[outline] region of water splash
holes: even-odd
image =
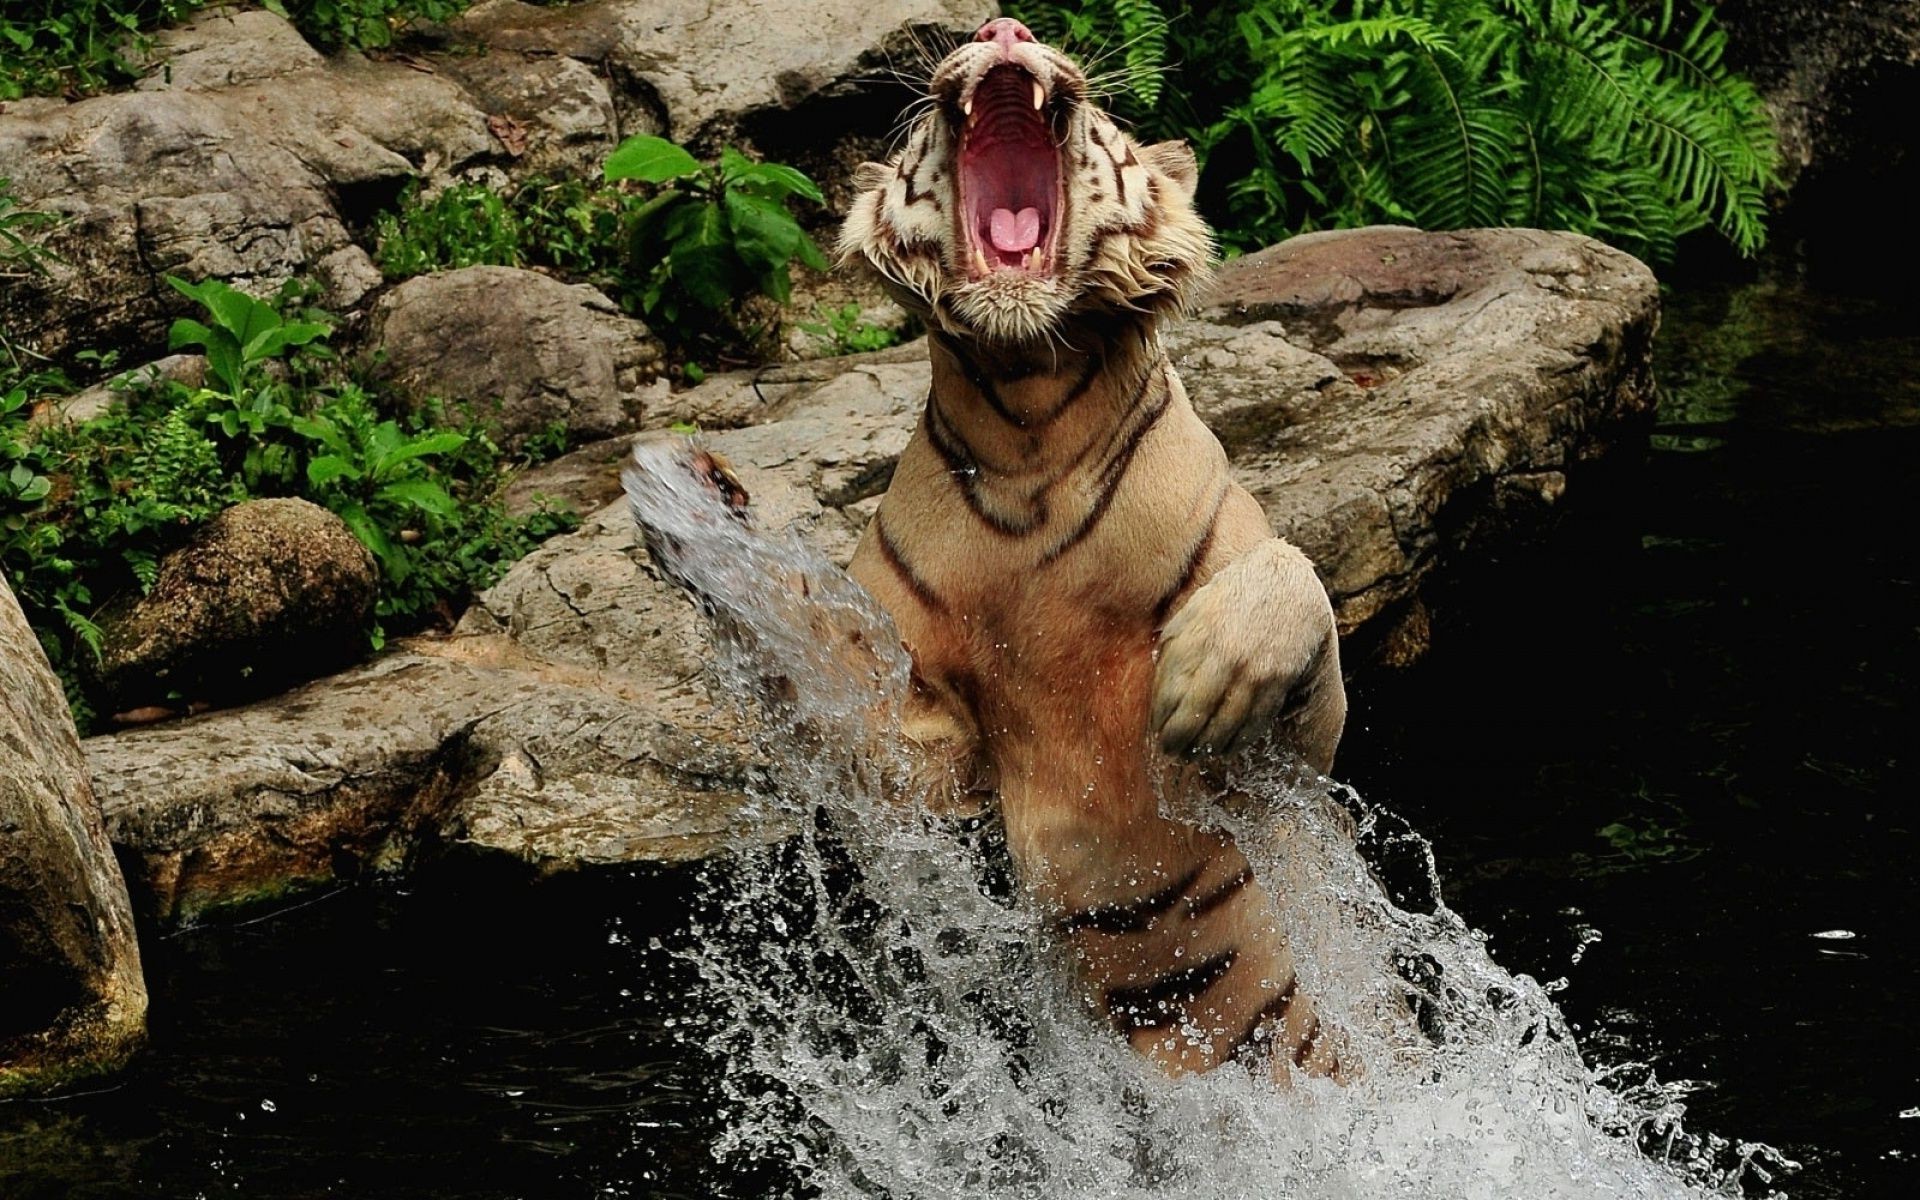
[[[1762,1194],[1790,1163],[1768,1148],[1691,1135],[1680,1124],[1685,1085],[1663,1084],[1632,1064],[1590,1070],[1544,986],[1494,964],[1480,936],[1442,903],[1429,844],[1346,789],[1259,754],[1223,794],[1170,798],[1173,815],[1226,827],[1274,893],[1290,897],[1284,916],[1304,988],[1360,1073],[1348,1084],[1303,1080],[1286,1090],[1235,1066],[1174,1081],[1088,1018],[1065,979],[1065,956],[1011,886],[989,822],[962,822],[889,799],[889,781],[905,777],[898,730],[910,663],[878,603],[792,533],[757,533],[688,464],[684,442],[640,446],[626,488],[657,561],[701,600],[717,629],[716,691],[755,708],[766,772],[753,786],[758,822],[802,832],[773,846],[744,842],[709,879],[711,912],[690,953],[716,1008],[700,1047],[723,1062],[728,1122],[715,1153],[766,1195],[1183,1200],[1266,1198],[1688,1197]]]

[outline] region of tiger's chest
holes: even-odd
[[[1123,463],[1096,462],[1041,489],[1013,480],[991,494],[963,474],[922,429],[903,455],[889,490],[854,559],[851,569],[893,615],[930,702],[947,710],[969,728],[1000,772],[1057,774],[1061,787],[1109,786],[1118,773],[1136,776],[1152,681],[1156,635],[1172,601],[1196,580],[1201,535],[1227,481],[1218,445],[1183,403],[1142,433]]]

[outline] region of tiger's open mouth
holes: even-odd
[[[1061,205],[1059,152],[1048,121],[1049,98],[1040,81],[1018,64],[1004,62],[987,70],[961,105],[963,119],[957,176],[959,195],[958,211],[970,279],[982,279],[1003,271],[1043,277],[1053,272]]]

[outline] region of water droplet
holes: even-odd
[[[277,1111],[277,1104],[271,1099],[263,1099],[260,1103],[260,1109],[264,1112],[269,1113],[273,1113]]]

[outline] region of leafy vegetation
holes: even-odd
[[[263,6],[291,19],[307,37],[325,50],[348,46],[375,50],[390,45],[398,32],[417,21],[442,22],[460,14],[472,0],[261,0]]]
[[[172,345],[204,347],[209,358],[206,385],[129,382],[113,412],[78,425],[31,421],[33,394],[61,382],[50,376],[0,378],[0,562],[64,682],[83,728],[93,716],[86,688],[88,658],[99,651],[98,610],[113,597],[153,586],[160,558],[221,509],[251,497],[300,495],[335,511],[375,556],[383,576],[371,639],[450,618],[456,605],[543,539],[572,523],[564,513],[509,517],[499,501],[509,464],[481,427],[448,427],[444,413],[386,417],[366,389],[341,375],[325,345],[330,328],[322,315],[255,300],[221,283],[168,282],[203,306],[203,316],[174,323]]]
[[[134,81],[142,72],[141,59],[151,46],[150,31],[181,20],[216,0],[10,0],[0,8],[0,101],[28,95],[85,95]],[[261,6],[290,19],[309,39],[326,51],[348,46],[372,50],[390,45],[400,31],[417,21],[444,21],[462,12],[471,0],[261,0]]]
[[[706,351],[756,340],[766,330],[755,325],[743,300],[759,295],[784,304],[791,295],[791,264],[796,261],[824,271],[828,262],[787,207],[794,198],[822,204],[823,196],[807,176],[790,166],[754,161],[729,147],[715,164],[702,165],[682,148],[660,138],[642,135],[623,142],[606,161],[603,182],[531,180],[506,196],[478,183],[451,187],[424,201],[409,193],[398,210],[377,221],[378,261],[391,278],[474,264],[541,266],[598,284],[686,351]]]
[[[641,136],[627,139],[608,157],[603,174],[609,182],[633,181],[657,187],[652,197],[634,211],[625,229],[633,262],[642,266],[637,282],[640,310],[675,329],[697,329],[717,320],[725,324],[739,296],[756,291],[784,305],[791,293],[790,263],[796,259],[816,270],[827,270],[827,260],[787,209],[787,202],[795,196],[821,205],[825,199],[809,177],[787,165],[753,161],[728,147],[716,165],[702,165],[680,147],[658,137]]]
[[[1711,227],[1748,255],[1765,240],[1764,192],[1773,180],[1777,151],[1758,93],[1722,63],[1726,40],[1709,7],[1680,8],[1671,0],[1232,0],[1214,5],[1182,0],[1034,0],[1014,8],[1046,36],[1105,60],[1101,86],[1146,137],[1187,137],[1210,165],[1201,200],[1229,244],[1250,248],[1302,230],[1389,221],[1439,228],[1525,224],[1583,231],[1658,260],[1670,255],[1679,236]]]
[[[897,344],[903,339],[900,331],[865,322],[860,305],[853,301],[835,308],[814,310],[818,321],[797,323],[797,328],[812,337],[835,355],[877,351]]]

